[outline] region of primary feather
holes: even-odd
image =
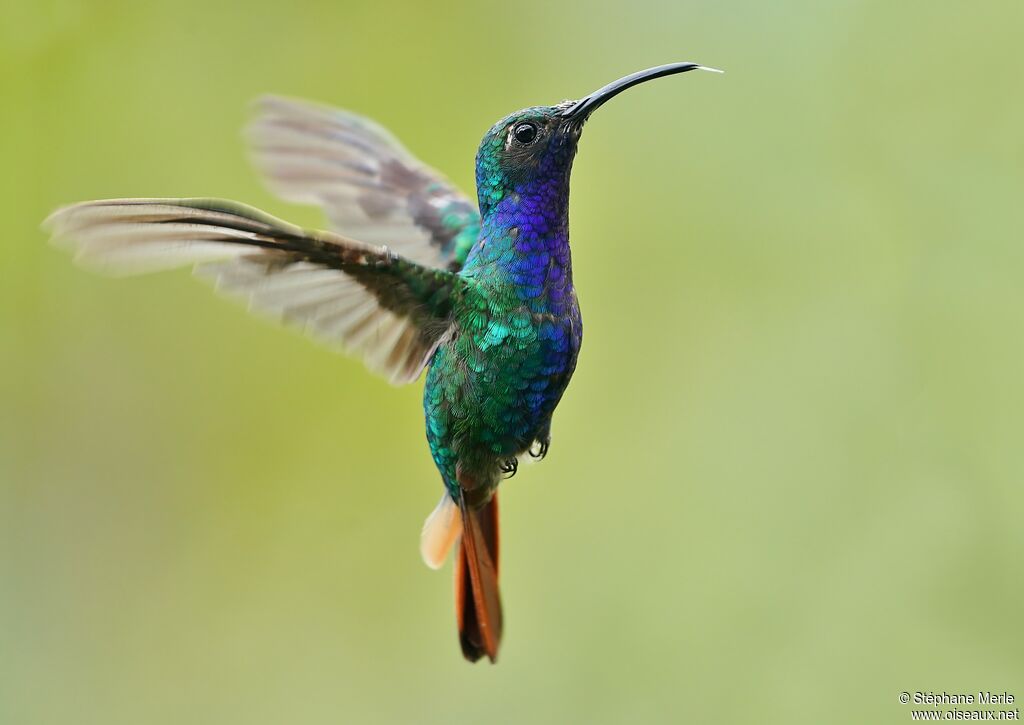
[[[198,275],[214,279],[219,290],[247,298],[252,309],[274,315],[361,356],[369,366],[398,384],[416,380],[450,323],[451,302],[468,284],[452,272],[425,267],[393,253],[389,249],[351,240],[333,233],[305,230],[242,204],[215,199],[122,199],[87,202],[59,209],[46,222],[56,244],[71,249],[81,264],[113,275],[133,274],[193,265]]]
[[[256,102],[257,115],[247,129],[255,165],[262,171],[270,189],[286,200],[322,206],[333,228],[347,236],[377,244],[386,244],[407,258],[430,267],[460,269],[479,232],[481,220],[476,204],[456,189],[445,177],[414,157],[397,139],[373,121],[346,111],[297,100],[268,96]]]

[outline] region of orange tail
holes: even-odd
[[[483,508],[475,511],[467,506],[463,497],[460,503],[463,531],[455,564],[455,593],[457,621],[462,652],[468,661],[475,662],[486,654],[493,664],[496,658],[502,634],[502,614],[498,583],[498,515],[497,498],[495,494]]]

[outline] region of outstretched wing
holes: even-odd
[[[286,200],[323,206],[333,229],[345,235],[373,244],[386,244],[413,261],[436,268],[460,269],[480,230],[480,218],[477,207],[440,174],[413,157],[389,132],[370,120],[348,112],[311,103],[270,96],[257,102],[257,115],[247,129],[256,166],[263,172],[270,189]]]
[[[125,199],[84,202],[57,210],[46,222],[57,244],[71,248],[83,265],[112,274],[132,274],[194,264],[198,274],[215,278],[219,289],[248,297],[251,308],[270,313],[363,356],[368,365],[399,385],[416,379],[449,326],[454,303],[468,291],[470,283],[449,271],[425,267],[380,247],[353,241],[332,233],[307,231],[242,204],[213,199]]]

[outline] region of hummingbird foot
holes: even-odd
[[[537,460],[542,460],[547,455],[550,443],[550,437],[547,437],[542,440],[534,441],[533,445],[529,448],[528,452],[531,457]]]
[[[518,459],[513,457],[504,461],[500,464],[500,469],[503,473],[507,474],[506,478],[512,478],[517,473],[518,467]]]

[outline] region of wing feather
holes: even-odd
[[[387,245],[406,257],[427,266],[459,270],[479,232],[480,218],[476,205],[436,171],[418,160],[386,130],[368,119],[346,111],[295,100],[270,96],[257,101],[257,115],[247,129],[255,164],[262,171],[271,190],[287,200],[322,206],[336,231],[370,243]]]
[[[241,204],[211,199],[123,199],[88,202],[59,209],[46,222],[55,244],[73,251],[79,263],[112,274],[131,274],[192,265],[199,276],[213,279],[219,291],[248,299],[250,308],[304,329],[312,335],[360,355],[368,365],[398,384],[416,380],[451,323],[452,303],[470,284],[454,272],[422,266],[383,247],[358,242],[329,232],[310,232]]]

